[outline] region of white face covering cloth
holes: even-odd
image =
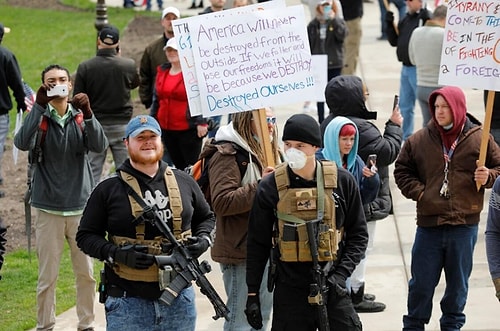
[[[297,149],[293,148],[289,148],[285,153],[286,158],[288,162],[288,165],[293,169],[301,169],[305,166],[307,159],[307,157],[305,153]]]

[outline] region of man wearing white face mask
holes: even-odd
[[[271,256],[270,280],[267,289],[274,289],[272,330],[297,330],[306,331],[321,330],[352,331],[362,330],[361,322],[352,304],[345,282],[364,255],[368,240],[367,228],[358,187],[353,177],[344,169],[337,169],[332,161],[316,161],[315,154],[321,144],[321,136],[318,123],[310,115],[298,114],[289,118],[284,127],[283,136],[284,148],[287,162],[277,166],[274,175],[261,178],[250,213],[247,242],[247,272],[246,277],[248,289],[247,307],[245,311],[249,324],[256,329],[262,328],[259,290],[267,262]],[[329,295],[320,297],[309,291],[318,279],[314,277],[313,267],[320,271]],[[327,317],[320,323],[320,304],[324,298]],[[309,233],[313,234],[318,247],[311,252]],[[329,327],[325,329],[325,320]]]

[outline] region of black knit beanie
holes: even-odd
[[[321,146],[322,142],[319,124],[314,118],[306,114],[297,114],[292,116],[286,121],[283,132],[282,141],[293,140],[311,144],[311,145],[319,147]]]

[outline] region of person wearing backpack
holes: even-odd
[[[245,281],[246,259],[246,242],[249,212],[254,198],[258,182],[273,171],[273,167],[265,167],[264,154],[257,138],[257,131],[251,111],[232,114],[232,120],[228,125],[220,127],[215,136],[215,142],[207,144],[199,157],[211,156],[208,162],[209,193],[211,206],[216,216],[216,228],[214,245],[211,250],[211,256],[213,260],[219,263],[222,271],[225,290],[228,298],[226,304],[230,311],[229,320],[225,321],[223,330],[227,331],[236,330],[254,330],[247,323],[244,312],[247,294],[247,287]],[[272,305],[272,295],[266,288],[264,280],[260,289],[264,324],[269,321]]]
[[[24,123],[14,138],[14,145],[22,151],[32,150],[33,140],[40,150],[33,159],[32,191],[31,204],[36,210],[36,248],[39,264],[37,290],[37,330],[51,330],[55,327],[56,284],[65,240],[69,243],[71,259],[76,281],[76,303],[78,318],[78,330],[93,330],[94,314],[94,303],[96,282],[93,276],[93,261],[78,248],[75,240],[81,216],[87,200],[94,185],[94,181],[88,155],[90,151],[98,153],[104,151],[108,144],[104,131],[91,110],[89,99],[85,93],[75,94],[70,104],[68,95],[72,87],[69,71],[60,65],[55,64],[47,66],[42,73],[42,84],[36,93],[36,103],[26,117]],[[43,121],[47,126],[42,143],[37,143],[41,138],[40,125]],[[52,95],[58,89],[60,94]]]

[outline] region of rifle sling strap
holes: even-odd
[[[173,217],[173,230],[174,236],[178,239],[183,237],[182,232],[182,219],[181,215],[183,210],[180,192],[175,176],[171,168],[167,167],[164,174],[164,177],[166,185]],[[129,200],[132,208],[132,213],[137,219],[143,212],[148,207],[141,195],[141,190],[137,178],[122,170],[116,172],[119,178],[128,185]],[[136,225],[136,238],[139,239],[144,240],[145,232],[145,225],[143,221]],[[149,186],[145,183],[141,183],[147,187]]]

